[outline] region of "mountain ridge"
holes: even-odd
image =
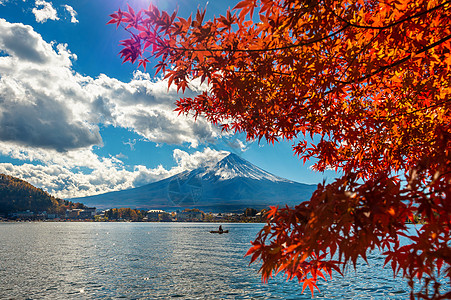
[[[231,153],[213,165],[206,165],[190,171],[185,171],[165,179],[136,188],[97,195],[70,199],[72,201],[78,201],[90,206],[101,208],[124,207],[147,209],[171,209],[196,208],[218,212],[238,211],[250,207],[258,209],[266,208],[272,205],[293,206],[303,201],[308,200],[315,189],[316,185],[303,184],[276,176]]]
[[[75,203],[55,197],[43,190],[34,186],[28,182],[19,178],[0,173],[0,214],[6,214],[29,210],[35,212],[41,212],[45,211],[49,213],[53,213],[64,214],[66,209],[79,208],[84,208],[85,206],[80,203]]]

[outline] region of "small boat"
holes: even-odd
[[[229,230],[225,230],[221,231],[217,230],[218,231],[210,231],[210,233],[219,233],[217,234],[229,233]]]

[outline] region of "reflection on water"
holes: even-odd
[[[311,299],[310,291],[301,295],[301,286],[295,282],[287,282],[281,277],[277,277],[266,284],[262,284],[256,263],[249,267],[249,258],[243,257],[262,224],[227,224],[223,227],[230,230],[229,234],[210,234],[209,230],[216,229],[217,224],[195,223],[0,223],[0,299],[43,299],[91,299],[95,298],[160,299],[174,298],[187,299]],[[368,257],[369,265],[360,262],[356,273],[352,268],[344,279],[337,275],[331,281],[319,283],[320,293],[315,293],[315,298],[328,299],[405,299],[409,297],[409,288],[401,278],[394,279],[390,268],[383,268],[384,258],[374,253]]]

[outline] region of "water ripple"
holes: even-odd
[[[254,264],[249,267],[249,259],[243,257],[262,224],[228,224],[223,228],[230,229],[230,234],[216,235],[208,233],[216,224],[174,223],[170,224],[148,223],[0,223],[0,275],[1,299],[170,299],[311,299],[311,292],[301,293],[302,287],[296,282],[288,282],[280,275],[264,285],[257,271],[259,266]],[[349,269],[345,278],[338,276],[318,285],[322,292],[314,294],[316,299],[404,299],[409,297],[409,288],[401,278],[393,278],[391,270],[383,267],[383,257],[375,251],[368,255],[369,265],[359,261],[357,270]]]

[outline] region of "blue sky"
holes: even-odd
[[[278,176],[304,183],[319,183],[326,177],[329,183],[334,176],[333,172],[317,173],[310,170],[311,163],[304,164],[292,153],[292,142],[281,142],[273,146],[264,142],[246,141],[244,134],[226,134],[204,120],[177,115],[173,110],[176,99],[181,96],[172,89],[168,91],[166,82],[159,77],[153,78],[154,70],[137,70],[137,65],[123,64],[118,55],[119,41],[127,35],[108,23],[109,14],[120,8],[125,10],[128,2],[135,9],[148,7],[150,0],[64,0],[58,1],[0,0],[0,172],[24,179],[56,196],[64,198],[78,197],[144,185],[221,158],[229,152],[235,153],[254,164]],[[178,6],[179,14],[186,17],[200,7],[207,7],[207,18],[226,13],[226,8],[235,6],[236,1],[153,0],[153,4],[171,12]],[[197,93],[195,88],[187,94]]]

